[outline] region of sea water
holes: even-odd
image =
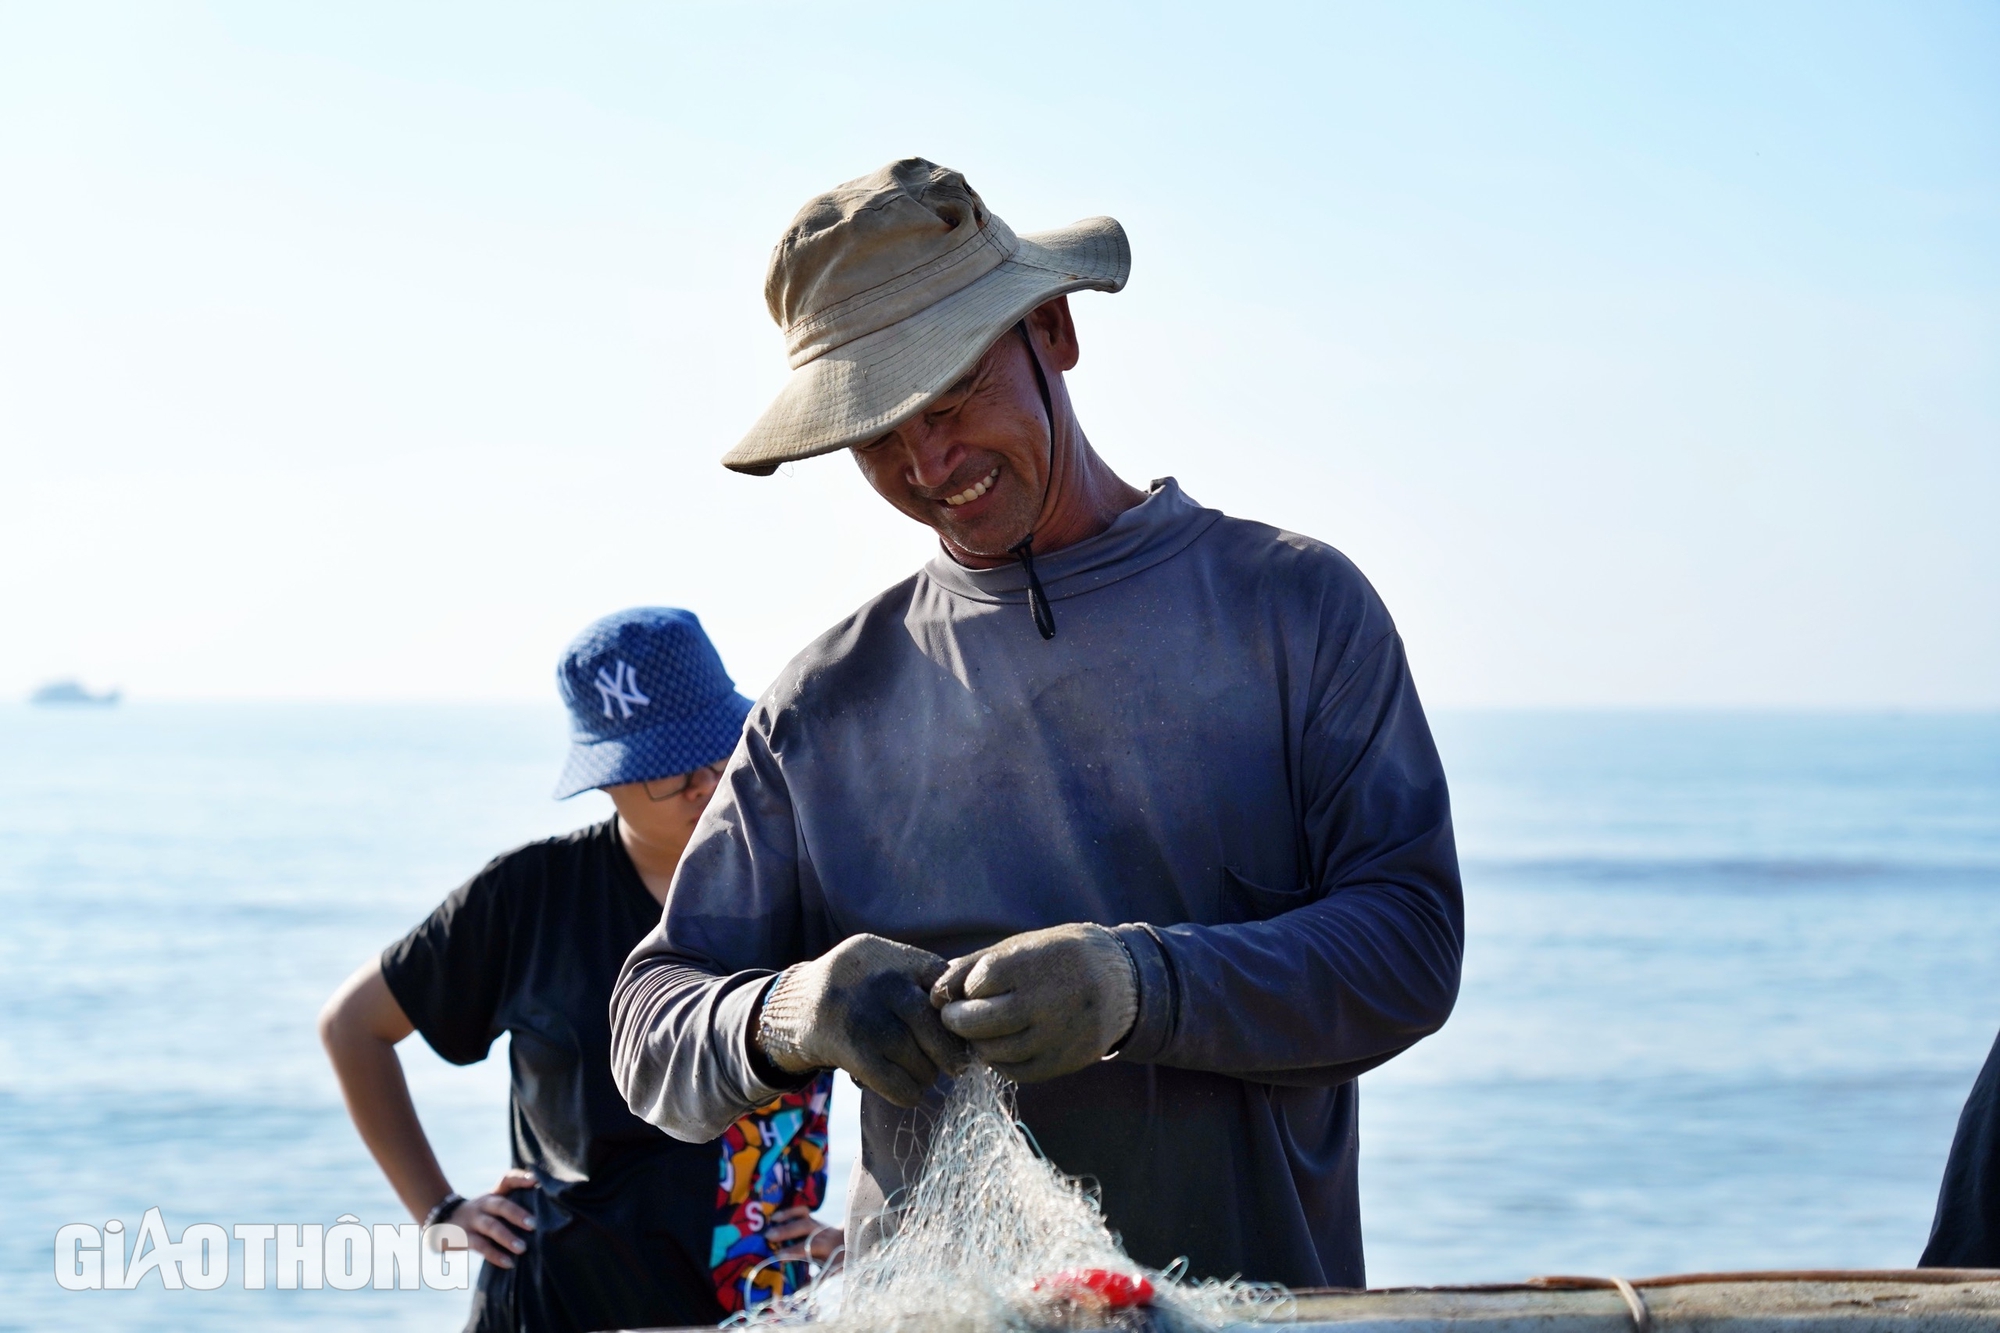
[[[1717,1267],[1909,1265],[1921,1248],[1957,1110],[2000,1022],[2000,716],[1442,713],[1434,721],[1452,783],[1468,898],[1465,988],[1446,1029],[1362,1081],[1362,1186],[1370,1280],[1380,1285],[1496,1280],[1554,1271],[1636,1274]],[[405,1220],[352,1129],[313,1031],[316,1010],[338,983],[498,850],[603,817],[602,797],[550,802],[563,728],[553,708],[138,704],[104,711],[0,707],[0,1153],[0,1328],[239,1329],[370,1326],[451,1329],[464,1319],[464,1291],[244,1290],[239,1256],[221,1290],[64,1292],[53,1277],[56,1228],[160,1211],[167,1225]],[[454,1069],[412,1039],[401,1047],[419,1110],[454,1186],[486,1189],[507,1164],[504,1044],[482,1065]],[[852,1088],[835,1102],[833,1211],[854,1152]]]

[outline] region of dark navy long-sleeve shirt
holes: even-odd
[[[1964,1268],[1990,1268],[2000,1266],[2000,1037],[1996,1040],[1963,1108],[1948,1157],[1929,1240],[1919,1260],[1919,1267]]]
[[[1044,642],[1030,618],[1022,569],[967,570],[941,555],[802,651],[761,702],[678,871],[660,927],[634,950],[613,993],[614,1073],[635,1112],[679,1137],[702,1140],[774,1094],[748,1058],[752,1016],[771,975],[861,932],[875,933],[950,957],[1038,927],[1089,920],[1118,928],[1139,965],[1139,1017],[1115,1060],[1019,1092],[1020,1116],[1053,1163],[1099,1183],[1108,1220],[1135,1259],[1158,1267],[1186,1255],[1194,1274],[1310,1285],[1362,1285],[1355,1078],[1441,1026],[1456,998],[1463,911],[1445,781],[1391,618],[1359,571],[1326,544],[1197,506],[1169,479],[1100,535],[1036,560],[1059,630]],[[901,1185],[916,1117],[867,1094],[850,1226]]]

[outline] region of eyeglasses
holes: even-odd
[[[666,800],[684,793],[700,775],[706,773],[718,784],[727,766],[726,759],[674,777],[642,782],[649,800],[657,802]]]

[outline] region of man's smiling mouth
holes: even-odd
[[[996,466],[988,475],[973,486],[957,494],[945,497],[943,502],[952,507],[961,506],[979,498],[985,494],[997,480],[1000,474],[1000,468]]]

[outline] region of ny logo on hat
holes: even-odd
[[[601,695],[605,718],[613,718],[613,704],[617,703],[623,719],[632,718],[632,705],[647,706],[651,700],[639,691],[635,670],[622,659],[615,663],[615,670],[608,677],[603,667],[597,668],[595,686]]]

